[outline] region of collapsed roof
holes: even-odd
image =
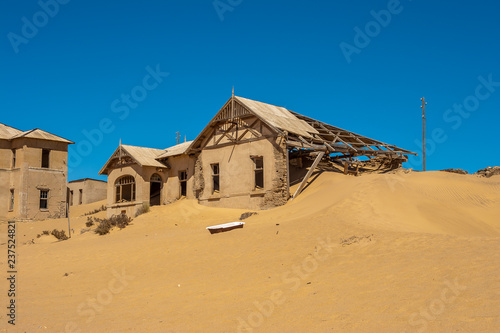
[[[323,151],[329,154],[340,153],[351,157],[358,156],[374,156],[383,155],[394,157],[410,154],[417,155],[414,152],[348,131],[286,109],[281,107],[236,96],[232,96],[193,142],[190,148],[192,153],[200,148],[200,144],[203,138],[207,137],[212,128],[219,123],[236,118],[243,118],[249,116],[255,116],[259,118],[273,130],[277,133],[287,138],[287,146],[292,149],[303,149],[315,151]]]

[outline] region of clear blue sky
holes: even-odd
[[[23,130],[40,128],[77,142],[70,149],[70,165],[69,180],[87,177],[102,178],[96,175],[117,146],[120,138],[124,144],[162,148],[176,144],[176,130],[192,141],[230,96],[233,84],[237,95],[281,106],[346,129],[420,153],[419,143],[422,137],[421,96],[427,99],[427,169],[461,168],[472,172],[487,166],[500,165],[500,66],[500,4],[496,1],[380,1],[300,1],[220,0],[214,4],[214,0],[174,1],[129,1],[62,0],[56,9],[55,0],[29,1],[4,0],[0,3],[1,51],[0,121]],[[101,123],[107,131],[90,143],[84,134],[99,128]],[[143,79],[158,66],[162,73],[157,82],[151,78]],[[405,166],[422,169],[421,158],[415,158]],[[136,100],[123,101],[122,96],[134,92]]]

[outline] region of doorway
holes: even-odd
[[[162,181],[161,177],[157,174],[153,174],[150,179],[150,206],[154,206],[162,204],[161,203],[161,195]]]

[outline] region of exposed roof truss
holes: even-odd
[[[374,156],[385,155],[393,157],[398,155],[409,154],[416,155],[416,153],[376,140],[336,127],[328,124],[302,115],[292,111],[289,111],[298,118],[305,121],[311,126],[319,132],[317,134],[313,134],[311,138],[306,139],[293,133],[288,133],[287,146],[299,149],[308,149],[316,151],[326,151],[328,154],[333,153],[340,153],[352,156]]]

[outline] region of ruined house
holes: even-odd
[[[236,96],[232,96],[192,142],[187,142],[165,149],[157,149],[120,145],[99,173],[108,176],[108,215],[123,213],[131,215],[143,204],[155,205],[168,203],[183,197],[197,199],[201,205],[255,209],[263,209],[283,205],[292,197],[298,195],[315,169],[321,161],[342,161],[346,174],[353,166],[353,159],[362,156],[371,161],[382,161],[381,165],[391,168],[400,166],[413,152],[353,133],[280,107]],[[289,191],[291,182],[299,184],[298,188],[293,194]]]
[[[181,197],[193,198],[193,183],[194,159],[185,153],[191,142],[187,142],[167,149],[146,148],[120,144],[98,174],[108,176],[107,187],[107,206],[108,216],[124,213],[133,217],[136,212],[143,204],[154,205],[166,204]],[[175,161],[169,165],[168,160]],[[157,160],[162,156],[162,161]]]
[[[0,123],[0,219],[36,219],[57,218],[66,216],[66,193],[67,171],[67,159],[68,145],[74,143],[70,141],[40,129],[35,129],[27,131],[22,131]]]
[[[79,179],[68,182],[67,186],[68,190],[67,195],[67,200],[70,206],[84,205],[92,203],[103,200],[107,199],[107,185],[106,181],[99,180],[90,178],[86,178],[82,179]]]

